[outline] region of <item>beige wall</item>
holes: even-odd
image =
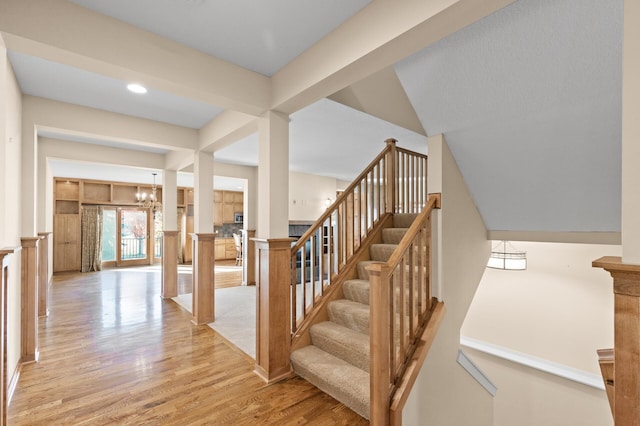
[[[600,374],[595,349],[613,347],[613,303],[612,280],[608,272],[591,266],[591,262],[604,255],[620,255],[621,246],[609,246],[581,244],[514,242],[515,248],[527,251],[528,267],[526,271],[504,271],[487,268],[462,328],[462,335],[487,342],[592,373]]]
[[[0,141],[3,147],[4,154],[2,168],[3,178],[0,182],[4,185],[0,188],[4,198],[2,205],[4,220],[2,226],[3,232],[0,236],[0,247],[16,247],[21,245],[21,198],[20,194],[22,145],[21,136],[21,120],[22,110],[20,90],[11,67],[6,58],[6,53],[5,49],[0,49],[0,64],[3,68],[0,72],[0,101],[4,104],[1,109],[5,112],[5,116],[0,118],[0,122],[4,122],[4,132]],[[8,349],[7,358],[7,372],[10,379],[13,375],[20,359],[21,283],[21,269],[20,252],[10,256],[9,275],[7,294],[8,307],[7,318],[8,325],[7,330]]]
[[[613,297],[611,276],[603,270],[591,267],[591,262],[603,255],[621,255],[621,246],[579,244],[517,242],[512,244],[518,249],[527,251],[528,267],[525,271],[486,270],[462,328],[462,335],[468,337],[595,375],[600,375],[596,349],[613,347]],[[611,416],[605,392],[585,385],[573,382],[487,355],[474,359],[489,376],[499,389],[496,399],[496,419],[501,419],[500,425],[518,424],[523,426],[576,424],[585,425],[611,425]],[[547,412],[528,415],[536,406]],[[518,395],[527,400],[517,402]]]
[[[336,187],[337,183],[335,178],[325,177],[295,172],[289,172],[289,220],[314,221],[318,219],[320,215],[324,213],[327,207],[326,202],[327,198],[331,199],[332,203],[336,198]]]
[[[464,350],[473,360],[491,379],[498,389],[495,399],[495,426],[567,426],[571,425],[590,426],[613,426],[613,420],[604,391],[534,369],[498,358],[488,354],[470,349]]]
[[[490,245],[486,238],[486,229],[469,193],[452,155],[441,136],[429,137],[429,172],[430,192],[442,192],[442,209],[439,215],[439,228],[441,257],[439,269],[441,296],[445,303],[446,313],[437,336],[403,412],[403,422],[408,425],[431,424],[441,426],[489,426],[494,424],[493,399],[456,361],[461,326],[485,267],[489,255]]]

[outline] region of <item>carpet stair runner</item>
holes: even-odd
[[[371,260],[359,262],[357,267],[359,279],[347,280],[343,285],[344,299],[335,300],[328,304],[329,321],[319,323],[312,326],[310,332],[312,344],[294,351],[291,355],[291,360],[294,370],[297,374],[350,408],[365,418],[369,419],[370,405],[370,378],[369,374],[370,360],[369,331],[369,273],[365,268],[371,264],[387,261],[417,215],[413,214],[396,214],[393,219],[394,227],[383,229],[382,236],[383,244],[372,244],[369,251]]]

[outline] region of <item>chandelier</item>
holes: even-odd
[[[144,192],[140,193],[136,193],[136,198],[138,206],[144,208],[150,208],[155,218],[156,211],[161,208],[161,204],[157,198],[157,190],[156,181],[155,181],[157,173],[152,173],[153,177],[153,182],[151,192],[147,199],[147,194]]]
[[[527,258],[526,253],[527,252],[515,249],[508,241],[501,241],[493,248],[488,262],[487,267],[496,269],[511,270],[525,270],[527,267]]]

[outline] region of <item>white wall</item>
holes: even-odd
[[[591,262],[604,255],[621,255],[621,246],[549,243],[513,242],[515,248],[527,251],[528,267],[525,271],[486,270],[462,328],[462,335],[596,375],[600,375],[596,349],[613,348],[613,302],[612,279],[606,271],[591,267]],[[484,356],[477,361],[481,368],[486,369],[499,390],[496,399],[496,418],[502,419],[501,425],[517,424],[525,426],[558,424],[605,425],[612,421],[605,392],[588,386],[552,378],[547,374]],[[527,416],[522,404],[538,407],[554,407],[554,411],[545,414],[545,421],[541,423],[541,415]],[[528,402],[513,403],[518,394]],[[605,419],[598,422],[593,419]]]
[[[489,255],[490,245],[486,238],[486,229],[452,155],[442,137],[429,137],[429,178],[430,192],[442,192],[442,208],[438,215],[441,254],[439,272],[441,284],[441,294],[446,310],[445,316],[403,412],[403,423],[409,425],[468,426],[490,426],[494,424],[493,399],[456,361],[459,344],[460,328],[481,278]]]
[[[2,170],[3,178],[0,182],[4,199],[2,205],[4,219],[0,236],[0,248],[9,247],[19,247],[21,243],[21,197],[20,193],[21,181],[21,165],[22,147],[21,130],[22,102],[21,93],[12,69],[6,57],[6,50],[0,47],[0,101],[4,104],[0,109],[5,112],[4,117],[0,117],[0,123],[4,121],[4,126],[0,125],[0,129],[4,128],[4,132],[1,136],[0,141],[4,155],[2,159]],[[9,380],[13,375],[20,359],[21,301],[21,254],[18,252],[10,257],[7,297],[8,310],[7,315],[7,339],[8,343],[7,352],[7,372]]]
[[[326,202],[328,198],[333,202],[336,198],[336,193],[337,183],[335,178],[324,177],[296,172],[289,172],[289,221],[315,221],[326,210],[327,206]]]

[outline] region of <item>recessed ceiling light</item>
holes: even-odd
[[[139,84],[135,83],[134,83],[127,85],[127,89],[134,93],[141,94],[147,93],[147,89],[143,86]]]

